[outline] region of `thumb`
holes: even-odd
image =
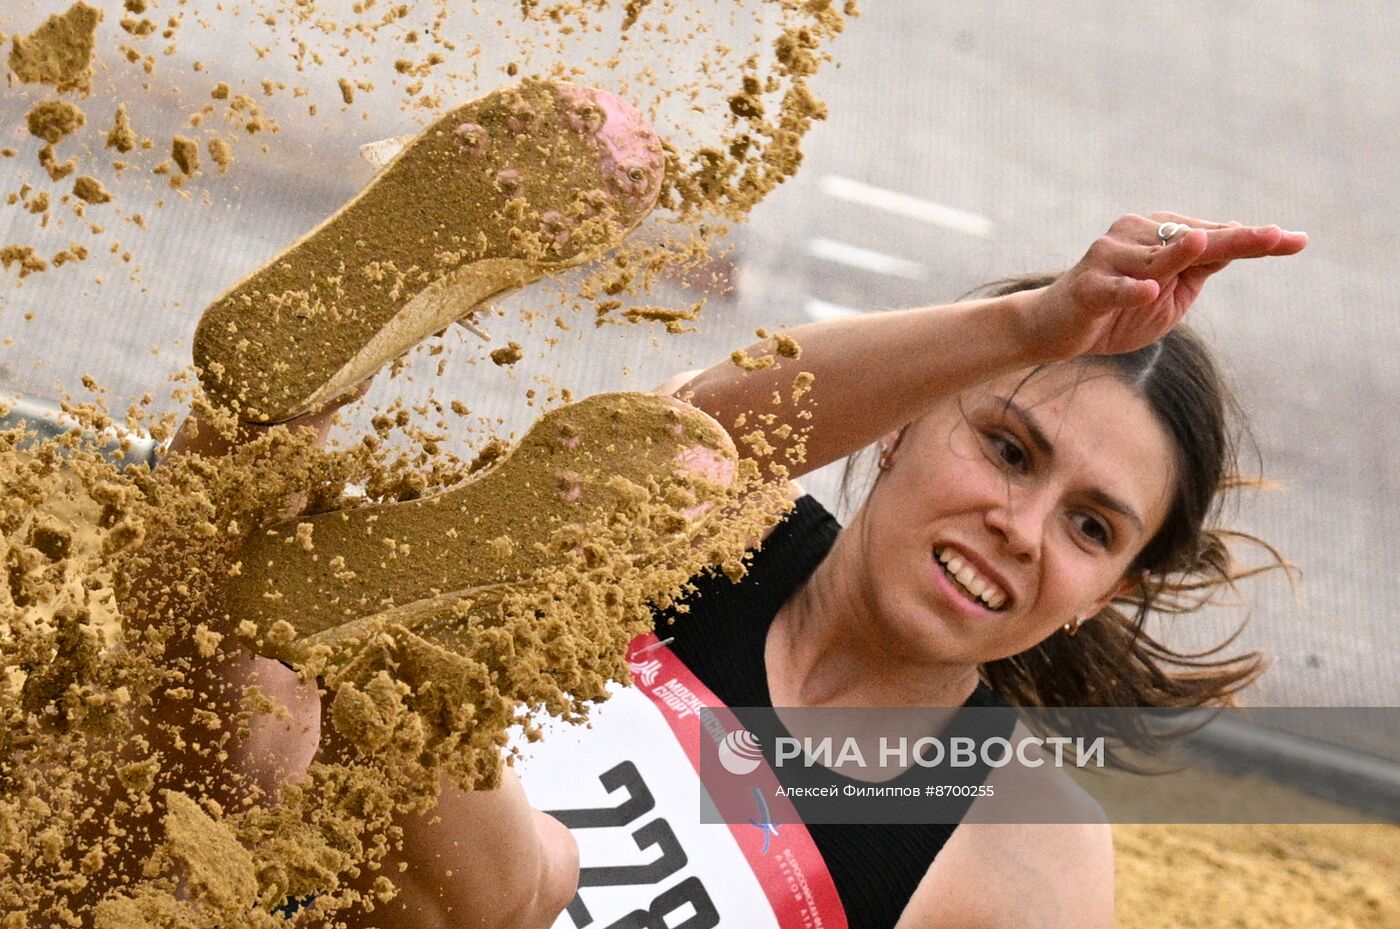
[[[1092,291],[1094,298],[1088,301],[1093,308],[1102,312],[1109,312],[1126,308],[1134,308],[1147,305],[1156,300],[1161,290],[1160,283],[1151,279],[1138,279],[1121,274],[1107,274],[1099,273],[1094,275]]]
[[[1150,304],[1156,300],[1160,294],[1162,288],[1158,281],[1151,279],[1140,280],[1126,277],[1122,277],[1119,285],[1122,293],[1121,304],[1126,307],[1136,307]]]

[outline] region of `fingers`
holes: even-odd
[[[1129,277],[1163,283],[1199,261],[1207,246],[1207,233],[1193,229],[1176,234],[1167,245],[1155,244],[1148,246],[1110,236],[1102,237],[1091,250],[1091,254],[1101,258],[1114,270]]]
[[[1175,222],[1183,225],[1212,231],[1251,230],[1256,233],[1268,237],[1273,235],[1275,230],[1280,236],[1279,241],[1280,249],[1270,253],[1280,255],[1296,253],[1306,246],[1308,238],[1305,233],[1282,230],[1277,225],[1259,226],[1247,226],[1237,221],[1222,223],[1198,219],[1169,211],[1157,211],[1147,218],[1149,223]]]
[[[1218,270],[1234,260],[1292,255],[1302,251],[1309,241],[1306,233],[1286,231],[1275,225],[1261,226],[1244,226],[1237,222],[1220,223],[1198,219],[1167,211],[1160,211],[1149,217],[1127,215],[1114,222],[1106,238],[1118,242],[1120,248],[1112,251],[1113,266],[1124,273],[1139,277],[1148,277],[1162,281],[1195,265],[1208,265]],[[1158,234],[1161,225],[1168,222],[1189,226],[1187,230],[1175,232],[1164,246]]]
[[[1206,264],[1252,258],[1284,256],[1298,253],[1306,246],[1308,238],[1305,233],[1285,231],[1276,226],[1250,227],[1246,225],[1208,230],[1206,247],[1199,260]]]
[[[1146,217],[1130,214],[1123,216],[1110,227],[1110,233],[1144,244],[1152,244],[1157,239],[1157,231],[1162,223],[1170,222],[1221,234],[1220,242],[1235,245],[1247,242],[1253,243],[1266,242],[1272,250],[1268,254],[1284,255],[1297,253],[1307,245],[1308,237],[1305,233],[1282,230],[1278,225],[1246,226],[1235,220],[1223,223],[1200,219],[1169,211],[1157,211]]]
[[[1288,231],[1284,230],[1278,245],[1270,255],[1281,256],[1296,254],[1306,248],[1310,238],[1307,233],[1299,231]]]
[[[1145,306],[1155,301],[1161,290],[1159,283],[1151,279],[1143,279],[1103,270],[1090,270],[1075,279],[1074,296],[1083,305],[1097,311],[1102,311]]]
[[[1195,228],[1210,229],[1221,229],[1233,226],[1240,226],[1238,222],[1222,223],[1199,219],[1168,211],[1158,211],[1153,213],[1147,218],[1152,224],[1159,225],[1164,222],[1174,222]]]

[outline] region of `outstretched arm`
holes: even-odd
[[[754,413],[774,412],[779,418],[765,429],[765,438],[778,450],[770,460],[782,463],[797,437],[787,438],[778,426],[807,427],[804,461],[788,468],[793,478],[850,454],[917,418],[935,401],[1011,371],[1090,354],[1131,352],[1163,336],[1181,320],[1211,276],[1234,260],[1294,254],[1306,246],[1307,236],[1271,226],[1256,227],[1208,222],[1159,212],[1151,217],[1124,215],[1090,247],[1082,259],[1048,287],[997,298],[861,316],[801,326],[787,332],[803,349],[800,359],[778,357],[772,366],[748,372],[726,360],[701,372],[673,391],[732,429],[744,413],[751,430]],[[799,371],[815,375],[809,398],[810,420],[794,420],[792,404],[772,405],[774,393],[787,397]],[[1164,246],[1157,234],[1162,222],[1183,224]],[[750,355],[765,354],[769,349],[761,343],[750,348]]]
[[[384,862],[399,892],[393,900],[376,906],[373,913],[359,911],[348,916],[347,929],[374,926],[383,929],[435,929],[458,926],[479,929],[547,929],[573,898],[578,882],[578,848],[573,836],[558,820],[531,807],[512,769],[506,768],[499,789],[466,791],[444,779],[437,806],[428,814],[404,814],[396,817],[396,825],[403,830],[403,847]],[[375,875],[366,870],[358,884],[367,891]]]

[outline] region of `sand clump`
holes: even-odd
[[[56,100],[42,102],[30,110],[26,117],[28,128],[31,134],[51,145],[58,143],[84,125],[86,121],[85,114],[77,107],[67,101]]]
[[[79,176],[74,182],[73,195],[90,204],[101,204],[110,202],[113,198],[100,181],[89,176]]]
[[[207,146],[208,154],[221,173],[225,173],[235,160],[232,148],[226,140],[216,138],[208,141]]]
[[[63,13],[51,16],[37,29],[28,36],[14,36],[8,62],[10,69],[23,83],[47,83],[60,91],[78,91],[85,94],[90,92],[96,27],[103,17],[102,11],[79,1]]]
[[[113,124],[106,137],[105,145],[123,154],[130,152],[136,147],[138,140],[128,116],[127,105],[123,103],[117,106],[114,116]]]
[[[60,163],[52,145],[46,145],[39,151],[38,158],[39,164],[43,167],[51,180],[56,182],[64,179],[77,170],[77,157],[71,157]]]
[[[524,356],[523,346],[519,342],[510,341],[507,345],[490,352],[490,357],[493,363],[499,366],[510,366],[520,361]]]
[[[199,170],[200,162],[200,148],[197,140],[185,136],[177,135],[172,138],[171,149],[171,158],[184,176],[191,176]]]
[[[21,279],[31,274],[45,271],[48,267],[48,262],[38,255],[32,246],[11,244],[0,247],[0,266],[7,270],[15,266]]]

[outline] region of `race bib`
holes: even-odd
[[[523,756],[515,768],[533,805],[559,818],[577,838],[581,859],[579,892],[552,929],[713,929],[846,929],[846,920],[833,882],[809,833],[799,824],[772,825],[762,796],[756,797],[753,818],[745,824],[701,824],[702,790],[698,773],[701,738],[722,740],[726,733],[706,730],[700,710],[724,706],[653,633],[632,641],[628,661],[635,685],[615,688],[611,698],[591,712],[589,728],[547,723],[544,741],[519,746]]]

